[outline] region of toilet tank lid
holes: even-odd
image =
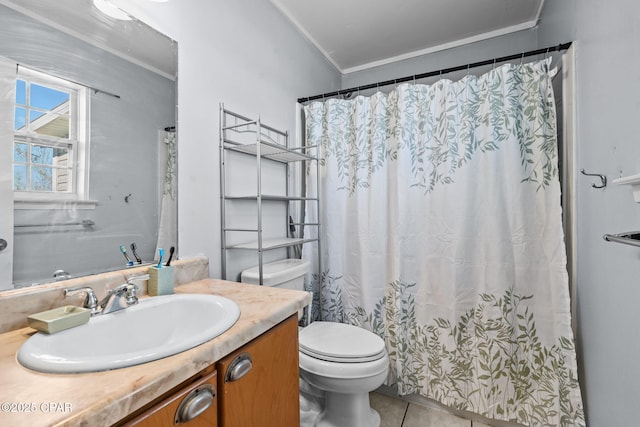
[[[385,351],[385,343],[379,336],[367,330],[352,325],[332,322],[316,321],[303,329],[299,334],[299,345],[301,350],[305,352],[310,352],[322,356],[341,359],[360,358],[370,357],[378,355]]]
[[[309,261],[298,259],[285,259],[279,261],[263,264],[263,284],[267,286],[277,285],[305,275],[309,269]],[[247,283],[259,283],[259,270],[257,266],[244,270],[241,274],[241,281]]]

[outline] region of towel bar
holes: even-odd
[[[604,240],[608,241],[636,246],[640,247],[640,231],[633,231],[635,232],[630,232],[615,234],[606,234],[603,236]]]

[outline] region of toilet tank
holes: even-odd
[[[279,261],[263,264],[263,285],[268,286],[279,287],[298,290],[304,290],[304,278],[309,270],[309,262],[304,260],[296,259],[287,259]],[[259,268],[257,266],[244,270],[241,274],[241,283],[259,284]]]

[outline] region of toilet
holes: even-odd
[[[370,407],[369,393],[382,385],[387,376],[389,365],[389,361],[384,342],[380,337],[369,331],[352,325],[332,322],[316,321],[299,331],[299,365],[301,378],[309,384],[324,393],[324,404],[313,425],[320,427],[378,427],[380,423],[380,415]],[[296,259],[289,259],[263,265],[263,285],[304,290],[304,279],[309,267],[308,262]],[[255,267],[241,272],[241,282],[259,284],[258,269]]]

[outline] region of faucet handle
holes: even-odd
[[[147,280],[150,278],[149,274],[142,274],[144,275],[133,276],[128,278],[127,281],[128,284],[132,284],[133,281],[142,280]]]
[[[139,280],[147,280],[150,278],[149,274],[144,274],[142,275],[129,277],[127,280],[127,285],[125,297],[126,297],[126,303],[129,305],[133,305],[138,303],[137,292],[140,288],[137,284],[132,282]]]
[[[138,303],[137,292],[139,290],[139,286],[135,284],[128,284],[128,285],[126,289],[125,298],[127,305],[133,305]]]
[[[108,291],[108,296],[112,295],[119,296],[125,293],[126,292],[129,285],[128,283],[124,283],[126,284],[122,284],[113,289]]]
[[[70,288],[64,290],[64,296],[66,297],[74,295],[81,292],[87,293],[85,299],[83,303],[83,307],[86,308],[91,309],[91,315],[99,314],[98,304],[98,300],[93,289],[89,287],[78,287],[76,288]]]

